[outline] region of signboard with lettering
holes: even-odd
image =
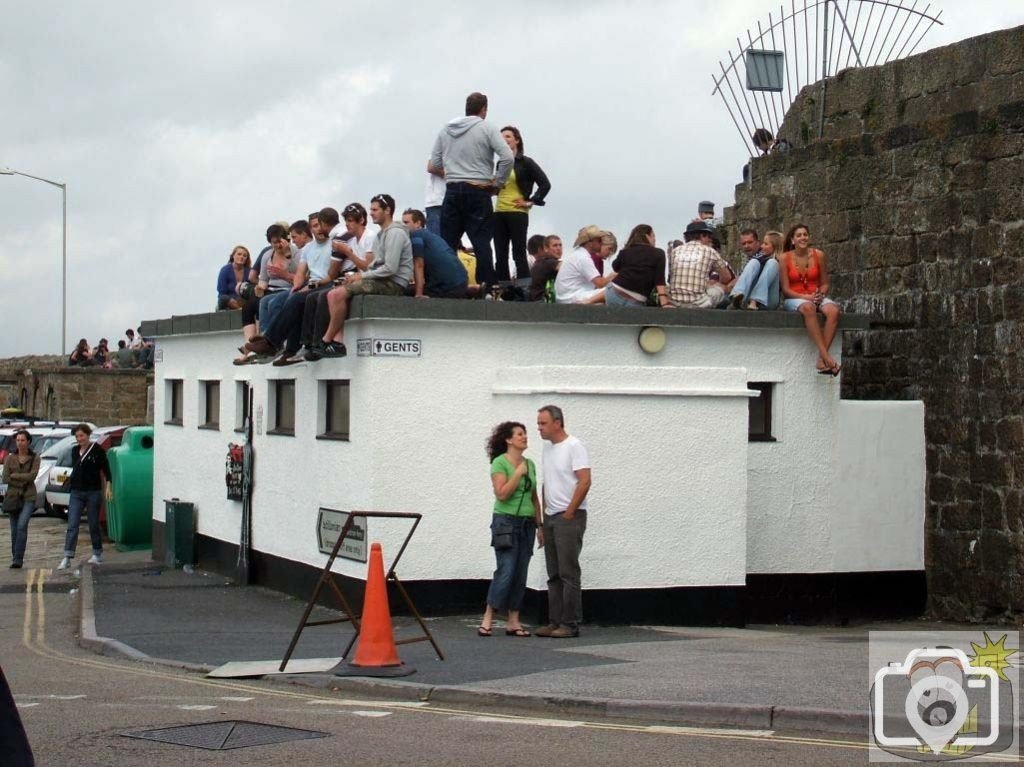
[[[350,514],[347,512],[321,507],[319,511],[316,530],[318,545],[320,552],[326,555],[330,555],[337,541],[342,529]],[[354,561],[363,563],[367,563],[367,519],[362,516],[356,515],[344,541],[338,551],[338,556]]]
[[[418,357],[422,355],[422,341],[418,339],[363,338],[357,340],[357,356],[379,356]]]

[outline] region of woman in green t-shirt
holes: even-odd
[[[488,593],[485,613],[477,632],[480,637],[491,637],[495,612],[507,611],[506,636],[530,637],[520,622],[520,608],[525,593],[527,573],[535,538],[539,546],[543,544],[543,535],[539,519],[540,509],[537,493],[536,468],[534,463],[523,455],[528,445],[526,429],[522,423],[507,421],[495,427],[487,442],[487,451],[491,461],[491,480],[495,499],[491,524],[491,544],[494,548],[497,564]]]

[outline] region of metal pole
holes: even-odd
[[[66,184],[61,184],[62,198],[62,293],[61,316],[61,350],[62,356],[66,356],[67,311],[67,188]]]
[[[824,6],[822,45],[822,70],[823,74],[821,85],[819,117],[818,138],[823,137],[823,130],[826,92],[826,84],[828,77],[828,32],[829,28],[828,15],[828,3],[826,2]]]

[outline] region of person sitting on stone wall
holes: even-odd
[[[786,311],[798,311],[803,317],[809,336],[819,352],[817,367],[819,374],[838,376],[841,366],[829,353],[829,349],[836,334],[841,313],[840,308],[828,295],[830,284],[826,255],[820,250],[809,246],[810,238],[809,229],[805,224],[799,223],[792,226],[785,238],[785,249],[780,258],[780,285]],[[819,323],[818,312],[825,316],[824,332]]]
[[[653,228],[646,224],[639,224],[631,231],[624,248],[618,255],[612,265],[617,275],[606,290],[606,302],[609,306],[630,307],[645,307],[653,292],[657,297],[658,304],[664,308],[673,308],[667,297],[665,282],[665,268],[666,256],[663,250],[657,247]]]
[[[328,215],[328,225],[324,225],[321,217],[328,208],[310,215],[309,222],[313,239],[301,250],[293,287],[285,299],[276,318],[264,328],[263,332],[246,344],[245,350],[254,352],[264,360],[273,355],[280,355],[274,361],[275,367],[303,361],[299,354],[304,314],[307,308],[315,313],[315,293],[330,291],[332,280],[339,276],[343,259],[333,254],[331,241],[328,236],[334,223],[337,223],[337,212],[332,210],[333,216]]]
[[[541,247],[534,252],[534,261],[531,267],[530,274],[531,281],[529,295],[530,301],[546,301],[550,303],[554,303],[554,283],[560,266],[562,250],[562,240],[556,235],[533,235],[541,238]],[[535,242],[532,236],[530,242]]]
[[[92,354],[89,344],[86,338],[81,338],[69,357],[68,366],[76,366],[87,367],[93,365]]]
[[[748,259],[730,294],[729,309],[748,309],[753,310],[778,308],[780,302],[779,283],[779,270],[775,255],[782,253],[782,235],[778,232],[768,232],[760,245],[757,231],[753,229],[743,229],[740,234],[740,248]]]
[[[733,275],[729,264],[712,248],[713,228],[705,221],[693,221],[686,227],[684,244],[673,249],[669,255],[669,299],[674,306],[689,308],[716,308],[724,298],[731,279],[724,284],[721,277]]]
[[[129,369],[135,366],[132,360],[132,353],[124,339],[118,340],[118,349],[114,354],[115,361],[118,368]]]
[[[430,297],[449,298],[466,298],[468,284],[468,276],[461,262],[443,238],[426,229],[426,218],[423,212],[415,209],[407,209],[402,215],[402,222],[408,228],[414,256],[414,296],[418,298]]]
[[[604,287],[616,277],[614,271],[602,277],[595,265],[593,258],[600,255],[606,232],[595,225],[588,225],[580,230],[574,244],[574,250],[564,258],[555,281],[556,303],[589,304],[605,303]]]
[[[371,198],[370,216],[380,228],[373,244],[374,261],[366,272],[354,272],[346,274],[341,285],[332,289],[328,295],[330,314],[330,324],[322,339],[305,352],[305,360],[315,361],[325,357],[343,357],[348,353],[343,342],[344,324],[347,318],[351,300],[354,296],[371,294],[394,296],[403,296],[413,278],[413,250],[408,232],[404,224],[394,221],[395,201],[391,195],[379,194]]]

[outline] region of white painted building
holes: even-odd
[[[369,297],[357,302],[345,332],[350,357],[290,367],[231,366],[241,337],[233,314],[203,315],[147,323],[145,333],[157,337],[154,529],[159,536],[167,497],[195,502],[199,540],[228,552],[239,540],[241,503],[226,499],[223,465],[228,443],[239,441],[245,387],[252,386],[256,419],[252,548],[270,561],[323,567],[315,532],[319,507],[420,512],[424,517],[398,571],[404,582],[484,583],[495,566],[488,535],[492,498],[484,440],[499,420],[518,420],[530,427],[530,455],[540,464],[541,442],[534,426],[537,408],[550,402],[564,408],[567,430],[587,444],[594,469],[583,561],[585,591],[733,587],[741,593],[749,576],[774,576],[922,572],[925,495],[924,412],[920,401],[841,401],[838,379],[814,373],[816,354],[797,316],[775,312],[674,311]],[[371,520],[370,539],[384,542],[386,562],[402,536],[398,525]],[[639,332],[648,323],[658,323],[666,335],[663,350],[648,354],[638,343]],[[530,587],[545,589],[543,555],[531,565]],[[338,560],[337,572],[362,578],[364,565]],[[866,327],[865,317],[846,316],[844,328]]]

